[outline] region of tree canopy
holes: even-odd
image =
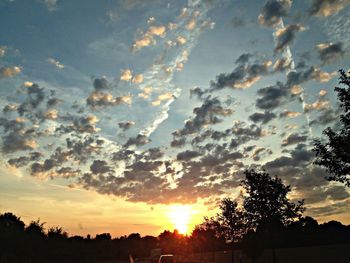
[[[246,216],[249,223],[254,228],[267,221],[277,220],[286,225],[299,218],[300,218],[304,209],[304,201],[302,200],[294,203],[289,200],[287,196],[291,190],[289,186],[284,185],[281,179],[277,177],[273,178],[267,173],[264,171],[246,170],[245,173],[246,178],[242,182],[243,187],[247,193],[244,197],[243,205]]]
[[[240,241],[250,230],[255,230],[259,227],[267,227],[280,224],[286,226],[300,218],[304,209],[304,201],[302,200],[295,203],[291,202],[287,196],[290,191],[290,186],[284,185],[281,179],[276,177],[272,178],[269,174],[264,171],[245,170],[245,179],[241,181],[245,192],[243,196],[243,201],[240,207],[238,202],[229,198],[222,199],[219,206],[220,211],[214,217],[206,218],[202,225],[207,229],[214,229],[219,237],[225,238],[226,241],[233,243]]]
[[[340,115],[340,126],[339,130],[335,130],[329,127],[324,130],[323,133],[326,137],[326,141],[316,140],[314,142],[314,150],[316,154],[316,159],[315,164],[325,167],[330,174],[327,179],[331,181],[337,181],[343,183],[348,187],[350,186],[350,75],[343,70],[340,70],[340,79],[339,84],[344,85],[340,87],[335,87],[335,90],[338,94],[338,99],[340,102],[340,106],[344,113]]]

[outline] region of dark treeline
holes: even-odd
[[[176,232],[165,231],[157,237],[149,236],[142,237],[136,233],[121,237],[112,239],[110,234],[106,233],[100,234],[93,238],[78,236],[70,236],[57,227],[44,231],[44,226],[37,221],[33,221],[26,227],[20,218],[11,213],[0,214],[0,262],[94,262],[108,260],[128,260],[130,255],[136,258],[148,258],[152,249],[160,247],[163,253],[183,254],[194,253],[200,253],[230,249],[233,247],[223,239],[218,237],[212,230],[197,226],[189,237]],[[346,226],[336,221],[318,224],[316,220],[310,217],[304,217],[286,227],[274,225],[262,227],[245,235],[240,242],[234,242],[234,248],[240,248],[250,256],[258,255],[266,248],[272,248],[306,246],[324,245],[350,242],[350,226]]]
[[[287,247],[311,246],[346,243],[350,243],[350,226],[346,226],[336,221],[320,224],[313,218],[301,216],[304,210],[303,201],[293,203],[286,197],[290,190],[290,186],[285,186],[279,178],[273,178],[263,171],[248,170],[242,183],[245,193],[239,200],[223,199],[219,205],[219,211],[215,217],[205,218],[202,224],[196,226],[190,236],[184,236],[175,231],[165,231],[157,237],[149,236],[142,237],[137,233],[113,239],[109,233],[98,234],[94,237],[69,236],[61,227],[52,227],[45,230],[44,224],[37,220],[25,225],[21,218],[11,213],[0,214],[0,262],[95,262],[107,260],[128,260],[130,254],[135,258],[146,258],[150,256],[150,251],[155,248],[161,248],[163,253],[183,254],[199,253],[232,249],[242,249],[245,254],[251,257],[259,256],[263,249]]]

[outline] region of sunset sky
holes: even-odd
[[[326,172],[313,164],[312,142],[328,126],[336,128],[340,111],[333,88],[338,84],[338,69],[350,69],[350,0],[168,0],[0,0],[0,145],[1,149],[0,180],[0,212],[13,212],[27,223],[39,218],[49,226],[61,225],[70,234],[86,235],[107,232],[119,236],[134,232],[155,235],[166,229],[187,233],[206,216],[215,215],[218,199],[225,197],[239,198],[243,170],[250,168],[263,168],[272,175],[277,175],[293,189],[290,199],[295,200],[305,199],[307,209],[305,213],[322,222],[334,219],[350,225],[350,192],[343,185],[325,180]]]

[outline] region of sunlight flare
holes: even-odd
[[[173,205],[172,207],[171,205],[168,214],[168,216],[174,228],[178,230],[180,234],[188,234],[191,230],[189,226],[190,226],[190,222],[192,217],[192,213],[191,206],[187,205]]]

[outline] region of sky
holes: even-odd
[[[322,131],[327,127],[338,128],[340,111],[334,88],[338,83],[338,69],[350,69],[350,0],[244,0],[102,0],[0,0],[0,211],[14,213],[27,223],[38,218],[49,226],[61,226],[71,234],[85,235],[110,232],[114,237],[134,233],[157,235],[164,230],[177,228],[187,233],[206,216],[215,215],[219,200],[224,197],[239,198],[243,195],[240,185],[245,169],[264,169],[272,175],[276,175],[292,188],[289,198],[294,201],[305,199],[307,214],[322,222],[333,219],[350,225],[350,191],[341,184],[326,181],[327,173],[323,168],[314,165],[313,140],[322,137]]]

